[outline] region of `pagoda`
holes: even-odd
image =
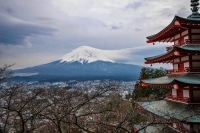
[[[145,64],[162,63],[168,63],[172,64],[172,69],[166,71],[166,76],[158,78],[142,80],[142,86],[148,86],[156,88],[165,88],[170,89],[170,93],[165,96],[165,99],[157,101],[143,102],[138,102],[138,106],[140,109],[152,114],[158,118],[154,120],[156,124],[157,122],[156,128],[164,126],[175,132],[184,133],[200,133],[200,15],[198,11],[199,7],[199,0],[191,0],[191,6],[192,14],[186,18],[175,16],[171,23],[166,27],[162,30],[156,34],[147,37],[147,43],[168,42],[172,44],[172,45],[166,48],[166,53],[158,55],[151,57],[145,58]],[[150,127],[146,127],[146,131],[148,133],[147,129],[153,129],[153,123]],[[155,130],[152,131],[156,132]]]

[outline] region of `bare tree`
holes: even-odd
[[[57,132],[61,133],[64,132],[80,132],[84,131],[90,133],[100,131],[104,129],[118,132],[120,130],[127,132],[129,132],[129,129],[127,129],[127,119],[131,112],[124,113],[120,112],[120,106],[124,106],[123,109],[124,110],[128,108],[124,105],[118,102],[120,104],[116,104],[112,97],[114,97],[113,93],[117,94],[116,92],[120,84],[117,82],[105,82],[92,88],[91,92],[91,88],[83,87],[78,87],[78,90],[52,89],[48,90],[48,99],[50,103],[53,103],[51,107],[47,109],[43,115],[44,118],[52,122],[53,126]],[[129,101],[129,106],[131,109],[131,105]]]
[[[8,70],[11,66],[14,66],[12,65],[5,65],[2,67],[0,67],[0,83],[4,80],[9,78],[10,76],[11,78],[12,72]]]
[[[12,131],[21,133],[28,132],[32,132],[35,128],[39,128],[37,126],[39,126],[38,123],[34,121],[38,120],[38,115],[43,112],[46,108],[50,106],[49,102],[44,102],[44,99],[41,98],[42,90],[37,89],[33,91],[30,90],[26,88],[25,89],[23,84],[12,84],[9,88],[3,89],[3,87],[0,91],[0,100],[2,101],[0,107],[2,113],[0,115],[2,116],[0,120],[2,125],[1,130],[4,132],[10,132]],[[33,124],[34,122],[38,125],[34,124],[34,127]]]
[[[72,89],[66,88],[31,88],[24,83],[1,85],[0,92],[0,132],[5,133],[11,132],[22,133],[30,132],[31,133],[38,133],[42,132],[51,133],[76,133],[80,132],[97,133],[108,132],[118,133],[131,132],[132,128],[132,121],[133,117],[132,113],[133,109],[130,102],[119,95],[119,90],[122,83],[115,81],[108,81],[98,84],[91,85],[83,84]],[[1,75],[2,79],[6,79],[5,71],[7,67],[2,70]]]

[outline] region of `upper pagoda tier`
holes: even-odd
[[[146,60],[145,64],[160,63],[173,63],[173,60],[179,57],[182,57],[190,55],[196,55],[200,53],[200,45],[192,44],[191,45],[175,46],[169,49],[166,53],[151,57],[148,57],[144,59]]]
[[[188,32],[192,32],[187,30],[191,29],[189,30],[193,29],[195,33],[196,32],[199,32],[197,31],[199,28],[200,30],[200,16],[195,18],[196,19],[190,18],[184,18],[177,16],[175,16],[171,23],[165,28],[159,32],[157,34],[153,35],[147,37],[147,43],[160,42],[174,42],[178,39],[177,38],[176,36],[181,34],[181,33],[185,35],[186,34],[188,34]],[[200,45],[200,38],[198,39],[193,39],[190,35],[184,43],[199,43]],[[194,29],[198,29],[196,30]]]

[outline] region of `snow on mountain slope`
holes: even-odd
[[[125,57],[129,52],[129,50],[128,49],[120,50],[102,50],[95,48],[94,48],[87,46],[82,46],[75,49],[72,52],[68,53],[61,58],[61,63],[64,62],[73,62],[77,61],[83,63],[89,63],[94,62],[99,60],[104,61],[112,62],[116,62],[116,60],[119,60]]]
[[[89,63],[97,61],[103,61],[127,64],[132,64],[137,65],[144,66],[144,59],[145,57],[149,57],[161,54],[161,53],[166,52],[162,45],[154,45],[152,49],[152,46],[148,45],[149,46],[145,46],[130,48],[115,50],[103,50],[87,46],[82,46],[75,49],[63,56],[60,60],[61,60],[60,63],[67,62],[73,62],[77,61],[83,64],[84,63]],[[165,63],[164,67],[169,68],[171,68],[170,65],[166,64]],[[159,63],[158,65],[154,64],[154,67],[158,67],[159,68],[160,67]],[[165,45],[168,46],[169,44]]]

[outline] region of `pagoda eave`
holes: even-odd
[[[192,105],[189,110],[185,109],[189,106],[187,104],[183,104],[174,102],[174,103],[168,101],[162,100],[158,101],[148,102],[138,102],[138,105],[143,109],[147,111],[151,112],[151,113],[166,119],[171,120],[172,117],[175,120],[181,121],[185,123],[199,123],[200,121],[200,116],[198,110],[200,107],[199,105]]]
[[[145,64],[162,63],[171,63],[171,62],[174,58],[181,57],[179,54],[175,55],[175,54],[180,52],[176,51],[176,53],[172,52],[170,52],[160,56],[151,57],[147,58],[144,59],[146,60]]]
[[[143,86],[160,86],[158,85],[169,86],[177,83],[181,84],[180,83],[182,84],[194,86],[200,86],[200,74],[191,74],[187,73],[187,74],[178,75],[176,74],[165,76],[157,78],[151,79],[142,80]]]
[[[171,50],[164,54],[162,54],[157,56],[149,57],[145,58],[146,61],[145,64],[162,63],[171,63],[173,59],[176,59],[174,58],[185,56],[189,54],[194,55],[198,55],[200,52],[200,46],[195,44],[194,45],[190,45],[178,46],[173,47]]]
[[[170,42],[173,42],[174,40],[174,35],[179,34],[177,33],[184,31],[185,29],[186,28],[182,27],[179,26],[174,25],[172,26],[167,30],[162,33],[158,33],[160,34],[154,36],[154,37],[148,39],[147,42],[147,43],[160,42],[168,42],[166,43]]]
[[[147,43],[160,42],[172,42],[174,41],[173,37],[177,34],[191,28],[199,28],[200,24],[199,25],[199,20],[194,20],[182,18],[178,16],[175,16],[171,23],[165,28],[156,34],[151,36],[149,36],[148,35],[147,40],[148,38]]]

